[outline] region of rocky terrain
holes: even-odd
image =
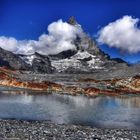
[[[114,129],[101,129],[83,126],[68,125],[64,125],[54,124],[50,122],[46,121],[27,121],[7,120],[0,120],[0,128],[1,126],[0,133],[0,139],[7,140],[5,139],[11,140],[15,139],[16,140],[47,140],[45,139],[52,140],[78,140],[76,139],[85,140],[130,140],[139,140],[140,138],[140,132],[136,131],[125,130],[121,129],[122,130]]]
[[[34,90],[38,90],[68,94],[76,95],[81,94],[88,96],[96,96],[101,94],[114,95],[118,95],[129,93],[133,93],[138,94],[140,91],[139,84],[140,78],[139,74],[140,68],[140,64],[134,65],[129,65],[124,61],[118,58],[111,59],[107,54],[100,50],[96,43],[82,28],[77,22],[74,17],[71,17],[68,22],[71,26],[75,26],[76,28],[80,28],[82,31],[82,35],[77,35],[77,38],[73,42],[77,49],[63,51],[57,54],[49,55],[43,55],[35,52],[34,54],[27,55],[19,54],[15,54],[4,49],[0,48],[0,85],[5,86],[9,86],[21,88]]]
[[[126,94],[140,94],[140,64],[130,65],[126,62],[118,58],[113,59],[103,52],[99,48],[94,40],[87,34],[83,31],[82,36],[77,36],[76,40],[72,42],[76,47],[76,49],[63,51],[57,54],[45,55],[40,54],[36,52],[30,55],[16,54],[0,48],[0,86],[11,87],[16,89],[25,90],[29,90],[40,91],[45,94],[52,93],[63,94],[78,95],[82,95],[91,97],[95,97],[100,95],[119,96]],[[52,124],[52,123],[44,121],[41,122],[37,121],[30,122],[26,121],[4,120],[0,120],[0,139],[7,138],[24,139],[61,139],[59,140],[68,139],[78,139],[113,140],[136,140],[140,139],[140,133],[136,131],[122,130],[99,129],[95,128],[81,126]],[[68,22],[69,24],[78,28],[82,28],[72,16]]]
[[[140,94],[140,76],[138,75],[132,77],[105,79],[93,79],[95,78],[88,74],[83,74],[81,78],[81,74],[77,75],[78,74],[69,75],[71,74],[65,75],[57,75],[51,74],[53,75],[36,74],[26,73],[19,71],[15,71],[3,68],[0,68],[0,85],[3,86],[7,86],[20,88],[25,89],[40,91],[42,91],[50,93],[54,93],[76,95],[83,95],[93,97],[100,95],[105,95],[118,96],[126,94]]]
[[[73,40],[72,44],[76,47],[75,49],[67,50],[61,52],[57,54],[44,55],[36,52],[33,54],[27,54],[29,55],[21,54],[15,54],[4,49],[0,48],[0,66],[5,66],[9,68],[14,70],[18,70],[31,71],[35,73],[70,73],[68,74],[77,73],[93,73],[96,71],[104,71],[112,69],[115,70],[128,68],[128,64],[124,61],[118,58],[114,59],[112,59],[99,48],[94,40],[86,33],[84,31],[81,26],[77,22],[74,17],[71,17],[68,22],[71,26],[73,26],[81,31],[81,34],[77,35],[75,40]]]

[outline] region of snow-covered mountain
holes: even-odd
[[[27,55],[14,54],[14,53],[7,51],[1,48],[0,49],[0,66],[5,66],[18,70],[24,70],[36,72],[46,73],[50,73],[54,72],[59,73],[78,73],[89,72],[91,73],[98,70],[116,69],[119,67],[127,67],[127,63],[118,59],[110,59],[108,55],[101,51],[94,40],[86,33],[84,31],[80,25],[77,22],[74,17],[71,17],[68,22],[71,25],[77,27],[75,28],[80,28],[81,34],[77,35],[76,39],[72,42],[75,47],[76,45],[76,48],[72,50],[66,50],[61,52],[57,54],[45,56],[38,53]]]
[[[22,59],[26,64],[30,65],[32,71],[36,72],[51,73],[53,72],[53,67],[52,69],[51,63],[48,56],[44,56],[39,54],[40,53],[34,53],[36,54],[26,55],[18,55],[20,59]]]
[[[72,68],[75,72],[75,70],[88,72],[96,69],[103,69],[103,68],[102,64],[104,63],[101,59],[94,55],[92,55],[86,51],[83,51],[79,50],[76,54],[68,58],[57,60],[51,60],[52,68],[53,66],[56,70],[56,71],[60,72],[64,72],[69,70],[69,68],[72,72]]]

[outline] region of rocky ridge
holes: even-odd
[[[34,54],[27,55],[19,54],[15,54],[13,53],[0,48],[0,66],[5,66],[12,69],[16,70],[20,70],[31,71],[35,73],[92,73],[95,71],[102,71],[111,69],[115,69],[122,68],[120,69],[128,68],[128,66],[126,62],[120,59],[110,59],[110,57],[102,51],[100,49],[97,45],[95,41],[86,33],[84,31],[82,28],[75,19],[74,17],[71,17],[68,22],[71,25],[81,29],[82,31],[82,35],[77,35],[76,39],[72,42],[76,47],[76,49],[72,50],[68,50],[61,52],[58,54],[45,56],[35,52]]]
[[[86,96],[93,97],[100,95],[104,95],[119,96],[127,94],[140,94],[140,76],[136,76],[125,78],[121,79],[123,78],[117,79],[117,78],[102,80],[93,79],[89,78],[83,79],[81,77],[72,79],[74,80],[69,80],[69,82],[66,82],[66,78],[65,80],[61,78],[61,83],[58,82],[53,79],[54,77],[54,75],[50,76],[50,80],[49,77],[47,75],[41,79],[41,75],[37,77],[32,76],[34,75],[22,73],[19,71],[14,71],[3,68],[0,68],[0,85],[3,86],[7,86],[25,89],[37,91],[42,91],[47,94],[48,93],[57,93],[61,94],[78,95],[82,95]],[[34,78],[29,80],[29,76],[35,77]],[[54,78],[58,78],[59,80],[59,76]],[[69,79],[67,76],[67,80]],[[27,78],[24,77],[26,76]]]
[[[0,48],[0,58],[1,62],[0,75],[0,85],[5,86],[9,86],[22,88],[34,90],[49,91],[56,91],[60,93],[65,93],[75,95],[79,94],[83,94],[89,96],[95,96],[103,93],[110,95],[114,94],[135,93],[140,93],[139,84],[139,80],[140,80],[139,76],[140,66],[138,65],[133,66],[129,66],[126,62],[118,58],[112,59],[106,54],[99,49],[95,41],[87,34],[83,30],[82,36],[78,36],[74,41],[76,48],[75,50],[69,50],[58,53],[60,54],[51,55],[47,56],[36,53],[28,55],[15,54]],[[68,23],[78,28],[82,28],[72,16],[68,22]]]

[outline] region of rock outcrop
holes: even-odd
[[[50,60],[48,56],[44,56],[37,53],[30,55],[25,55],[15,54],[6,50],[5,50],[1,48],[0,49],[0,67],[6,67],[13,70],[16,70],[29,71],[43,73],[51,73],[53,72],[53,68],[52,68]]]
[[[127,63],[123,61],[120,59],[110,59],[110,57],[106,54],[100,50],[95,41],[87,34],[86,34],[82,28],[75,19],[74,17],[71,17],[68,22],[68,23],[77,28],[79,28],[83,31],[81,35],[77,35],[77,37],[73,42],[76,47],[76,49],[75,50],[71,50],[63,51],[57,54],[53,55],[45,56],[38,53],[33,54],[29,55],[19,55],[14,54],[11,52],[6,51],[2,49],[0,51],[0,56],[1,60],[0,62],[0,66],[7,66],[10,68],[17,70],[23,70],[36,72],[43,73],[53,73],[51,72],[60,73],[92,73],[96,71],[112,69],[115,69],[127,67]]]
[[[129,77],[124,79],[112,79],[105,80],[85,79],[77,79],[77,85],[75,84],[74,86],[67,83],[65,84],[64,80],[63,83],[64,84],[57,83],[47,80],[38,81],[38,79],[30,80],[25,80],[21,78],[25,76],[23,75],[19,71],[15,71],[3,68],[0,68],[0,86],[4,86],[20,88],[25,89],[40,91],[44,91],[46,93],[57,93],[61,94],[78,95],[82,95],[91,97],[95,97],[99,95],[103,95],[118,96],[128,94],[140,94],[140,76],[138,75],[133,77]],[[89,85],[84,87],[83,87],[82,84],[87,85]]]
[[[35,72],[39,73],[37,72],[42,73],[51,73],[53,72],[53,68],[52,68],[50,60],[48,56],[45,56],[38,53],[33,53],[35,54],[27,55],[18,55],[21,59],[29,65],[30,65],[31,69],[31,71]]]
[[[79,28],[83,31],[82,32],[79,36],[78,34],[77,37],[73,42],[76,47],[76,50],[68,50],[60,53],[56,55],[51,55],[50,57],[52,66],[56,69],[56,72],[63,73],[92,73],[98,70],[99,71],[101,70],[116,69],[119,67],[123,68],[127,67],[127,63],[124,61],[120,59],[112,59],[100,49],[97,45],[95,40],[93,39],[86,33],[84,31],[82,28],[75,19],[74,17],[71,17],[68,22],[68,23],[77,28]]]
[[[30,70],[30,65],[29,65],[23,61],[20,57],[17,57],[19,56],[9,51],[5,50],[1,48],[0,49],[0,66],[4,66],[15,70]]]
[[[76,21],[74,17],[71,17],[68,22],[68,23],[76,28],[80,29],[81,33],[77,35],[76,39],[72,42],[73,44],[76,48],[73,50],[69,50],[63,51],[57,54],[47,56],[36,53],[29,55],[25,55],[15,54],[13,53],[0,48],[0,66],[5,66],[12,69],[16,70],[20,70],[31,71],[35,73],[86,73],[93,73],[96,71],[107,71],[111,69],[115,70],[127,68],[127,63],[120,59],[110,59],[110,57],[102,51],[101,50],[97,45],[95,40],[90,37],[87,33],[85,33],[80,24]]]

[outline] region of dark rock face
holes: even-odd
[[[76,47],[76,50],[68,50],[60,53],[56,55],[52,55],[50,56],[52,65],[56,70],[56,72],[63,73],[92,73],[96,71],[106,71],[111,69],[116,70],[121,68],[123,69],[127,67],[128,67],[127,63],[119,58],[111,59],[109,55],[105,54],[97,45],[96,41],[90,37],[87,33],[84,32],[82,28],[75,19],[74,17],[70,17],[69,21],[68,22],[70,25],[75,26],[75,27],[80,29],[82,32],[81,34],[77,34],[77,36],[73,43]]]
[[[1,48],[0,49],[0,66],[4,66],[17,70],[29,70],[30,68],[30,66],[24,62],[21,58],[18,57],[18,55],[14,54],[11,52],[5,50]]]
[[[9,64],[9,62],[5,61],[2,59],[0,59],[0,67],[6,66],[4,67],[10,67]]]
[[[38,53],[34,53],[36,54],[28,55],[19,55],[20,58],[28,64],[29,64],[31,68],[30,70],[34,72],[45,73],[51,73],[53,72],[53,68],[52,68],[50,60],[48,56],[45,56]]]
[[[83,34],[80,36],[77,35],[77,37],[75,41],[74,42],[75,46],[76,44],[77,50],[82,50],[82,51],[86,50],[87,52],[100,58],[104,60],[104,61],[109,59],[110,61],[110,59],[109,55],[104,53],[97,45],[96,41],[92,38],[83,30]],[[68,21],[68,23],[74,26],[80,26],[76,20],[75,17],[72,16]]]
[[[8,51],[1,48],[0,49],[0,67],[6,66],[7,67],[11,69],[18,70],[23,70],[36,72],[45,73],[52,73],[53,69],[51,66],[51,63],[48,56],[44,56],[37,53],[36,53],[32,55],[19,55],[18,53],[18,55]]]
[[[125,61],[119,58],[113,58],[111,59],[119,63],[127,63]]]
[[[83,31],[83,34],[80,36],[77,35],[77,37],[75,41],[74,42],[75,46],[76,44],[77,50],[84,50],[86,49],[90,54],[97,55],[103,55],[103,52],[98,48],[96,43],[95,40],[92,39],[88,34]],[[73,17],[73,16],[69,18],[68,23],[74,26],[78,26],[76,27],[80,26],[81,27],[76,20],[75,17]]]
[[[77,22],[74,16],[71,16],[68,21],[68,23],[72,25],[76,25],[77,23]]]
[[[49,55],[49,59],[50,57],[51,59],[56,60],[68,58],[72,56],[78,52],[75,50],[66,50],[68,51],[64,51],[59,53],[55,55]]]
[[[77,34],[76,40],[75,38],[72,43],[76,46],[75,50],[70,50],[64,51],[54,55],[45,56],[38,53],[37,53],[30,55],[18,55],[0,48],[0,66],[6,66],[13,69],[18,70],[23,70],[36,72],[43,73],[53,73],[51,72],[58,73],[94,73],[97,71],[108,71],[122,69],[129,69],[129,67],[127,63],[121,59],[117,58],[113,59],[111,59],[109,55],[106,54],[102,51],[100,49],[97,45],[96,41],[90,37],[87,33],[84,32],[82,28],[75,19],[74,17],[71,17],[68,22],[70,24],[81,30],[81,34]]]
[[[32,67],[33,71],[37,72],[46,73],[52,73],[53,71],[50,60],[49,61],[49,57],[40,55],[41,54],[35,53],[35,57],[36,56],[33,60],[32,63]]]

